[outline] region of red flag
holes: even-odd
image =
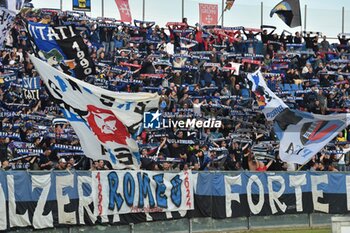
[[[216,4],[204,4],[200,3],[199,6],[199,10],[200,20],[199,20],[201,25],[217,25],[218,23],[218,5]]]
[[[119,10],[120,15],[122,23],[123,22],[132,22],[132,18],[130,9],[129,4],[129,0],[115,0],[116,3]]]

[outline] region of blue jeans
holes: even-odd
[[[105,53],[108,54],[110,49],[110,43],[108,42],[102,42],[102,44],[105,50]]]

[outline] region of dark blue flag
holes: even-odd
[[[284,0],[276,5],[271,11],[270,16],[271,17],[276,13],[288,26],[292,28],[296,27],[301,26],[301,18],[300,5],[300,1],[298,0]]]

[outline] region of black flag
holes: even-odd
[[[301,18],[300,5],[300,1],[298,0],[284,0],[276,5],[271,11],[270,16],[271,17],[276,13],[288,26],[292,28],[296,27],[301,26]]]

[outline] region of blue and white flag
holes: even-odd
[[[279,153],[280,157],[283,161],[300,164],[305,164],[322,149],[343,130],[349,125],[349,114],[320,115],[297,111],[288,109],[275,118],[275,131],[280,140],[280,148]]]
[[[139,169],[140,163],[140,158],[138,145],[132,136],[139,128],[142,124],[144,111],[150,111],[158,108],[159,98],[158,94],[142,93],[120,93],[108,91],[84,82],[69,76],[55,69],[48,64],[30,54],[30,58],[41,76],[50,93],[51,98],[58,104],[78,136],[83,150],[86,156],[94,160],[106,160],[110,162],[115,169]]]
[[[24,1],[25,0],[0,0],[0,7],[2,7],[7,9],[15,14],[17,14],[21,9],[23,5]]]
[[[0,41],[0,48],[2,47],[4,42],[11,27],[12,26],[16,15],[12,12],[5,8],[1,7],[0,8],[0,34],[1,32]]]
[[[1,33],[0,40],[0,48],[2,47],[7,35],[11,28],[14,22],[16,15],[21,9],[23,5],[24,0],[0,0],[0,35]]]
[[[251,73],[247,75],[248,81],[249,89],[255,94],[257,103],[264,114],[267,120],[271,121],[275,119],[276,116],[280,113],[284,111],[284,109],[287,109],[288,107],[280,98],[276,96],[276,94],[269,89],[259,69],[257,72]]]
[[[83,39],[79,34],[77,34],[73,25],[61,26],[56,27],[45,24],[31,22],[27,22],[27,28],[30,40],[36,52],[42,60],[46,60],[51,65],[59,67],[65,73],[80,79],[82,79],[90,75],[95,74],[95,65],[89,54],[88,48]]]
[[[282,160],[290,163],[305,164],[335,137],[336,137],[338,133],[346,128],[349,124],[349,114],[320,115],[303,112],[289,109],[287,105],[268,88],[260,70],[248,75],[248,82],[250,90],[255,93],[258,104],[268,121],[274,121],[275,131],[280,141],[279,155]]]

